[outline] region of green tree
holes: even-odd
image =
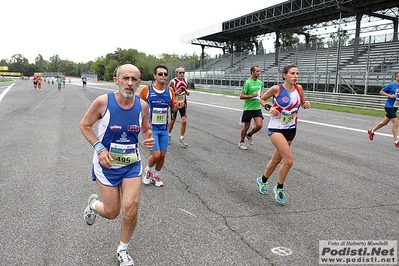
[[[29,64],[28,59],[26,58],[21,54],[14,54],[11,58],[8,63],[8,68],[10,72],[20,72],[21,74],[25,74],[25,69]]]
[[[336,32],[334,32],[330,34],[330,39],[327,43],[329,47],[336,47],[338,46],[339,38],[341,41],[341,45],[343,45],[347,42],[350,37],[350,36],[347,30],[339,30]]]
[[[153,70],[156,65],[161,64],[162,64],[161,62],[156,56],[152,55],[149,55],[145,57],[145,65],[140,69],[141,73],[141,79],[144,80],[153,80]]]
[[[105,80],[105,72],[107,63],[105,58],[101,57],[102,58],[97,58],[97,60],[93,62],[92,66],[91,64],[91,69],[95,72],[98,78],[102,80]]]
[[[61,72],[61,65],[62,61],[59,56],[60,55],[54,55],[51,57],[50,58],[47,71],[52,72]]]
[[[121,65],[124,64],[132,64],[137,66],[137,60],[139,52],[135,49],[130,49],[126,50],[120,50],[117,55],[118,57],[118,61]]]
[[[251,38],[247,38],[247,39],[243,41],[228,41],[227,40],[225,49],[227,50],[229,54],[240,53],[244,52],[248,53],[249,52],[253,52],[254,48],[254,42],[256,41],[255,38]]]
[[[119,65],[129,63],[134,64],[140,69],[142,80],[151,80],[153,77],[153,68],[159,64],[164,64],[168,66],[172,75],[176,66],[184,66],[188,71],[196,69],[200,66],[200,57],[194,53],[191,55],[188,54],[180,56],[176,54],[172,54],[148,55],[135,49],[125,49],[117,48],[113,53],[109,53],[96,59],[95,61],[91,61],[84,63],[80,62],[78,63],[68,60],[64,60],[57,55],[53,55],[47,62],[40,53],[35,59],[35,64],[30,64],[28,60],[20,54],[14,55],[10,60],[4,59],[0,60],[1,64],[8,66],[10,71],[18,72],[22,72],[26,75],[31,76],[36,72],[61,72],[68,76],[80,76],[84,74],[95,72],[100,79],[111,81],[114,75],[115,70]],[[211,58],[206,53],[205,58]],[[243,44],[240,49],[245,49]]]
[[[262,39],[261,41],[260,39],[257,50],[257,54],[261,55],[265,53],[263,43]]]
[[[46,69],[46,65],[45,60],[44,60],[42,55],[41,54],[37,54],[39,55],[35,58],[35,64],[37,72],[44,72]]]
[[[67,61],[63,61],[64,73],[67,76],[79,76],[78,68],[76,64],[72,61],[66,60]]]
[[[33,76],[34,74],[35,73],[39,71],[36,70],[36,66],[33,64],[29,64],[25,65],[23,73],[23,75],[28,76]]]
[[[310,35],[309,38],[309,45],[312,47],[318,46],[322,46],[324,45],[324,41],[322,37],[318,37],[317,35]]]
[[[299,37],[295,34],[290,32],[282,32],[281,35],[280,40],[283,47],[290,47],[295,45],[299,43],[300,41]]]
[[[109,81],[113,80],[114,75],[115,77],[117,67],[121,64],[117,61],[118,60],[112,59],[108,61],[105,67],[104,79]]]

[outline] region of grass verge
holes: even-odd
[[[0,79],[0,83],[3,82],[10,82],[14,80],[10,79]]]

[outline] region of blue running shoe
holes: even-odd
[[[268,193],[268,182],[264,183],[262,181],[262,177],[258,177],[256,180],[257,183],[259,187],[259,192],[262,194],[267,195]]]
[[[285,199],[285,193],[283,189],[279,189],[278,190],[277,185],[273,188],[273,191],[275,195],[275,200],[280,204],[285,204],[286,200]]]

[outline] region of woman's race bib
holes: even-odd
[[[291,113],[287,111],[284,110],[281,114],[280,123],[282,125],[287,126],[285,125],[290,125],[295,123],[296,115],[296,113]]]

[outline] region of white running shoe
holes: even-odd
[[[185,139],[183,138],[179,140],[179,144],[184,147],[187,147],[188,145],[185,141]]]
[[[84,211],[84,218],[87,224],[90,225],[94,224],[97,214],[91,207],[91,205],[94,201],[98,199],[100,197],[95,193],[91,193],[93,194],[90,194],[87,201],[88,203]]]
[[[121,250],[117,252],[117,259],[119,260],[120,264],[120,266],[134,266],[134,262],[130,255],[128,254],[127,250]]]
[[[246,138],[247,138],[251,146],[252,144],[253,146],[253,140],[251,135],[251,137],[247,134],[246,133]]]
[[[155,186],[160,187],[164,185],[162,180],[161,179],[158,175],[154,175],[152,179],[151,178],[151,182],[155,184]]]
[[[238,147],[242,150],[247,150],[247,148],[244,143],[245,142],[240,142],[238,145]]]
[[[147,167],[146,167],[143,175],[142,178],[143,183],[147,185],[150,184],[151,180],[152,180],[153,174],[151,170]]]

